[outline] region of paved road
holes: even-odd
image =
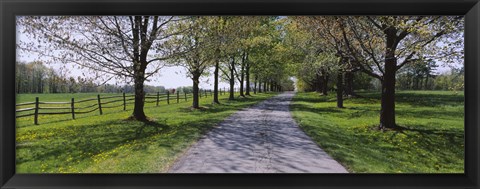
[[[297,125],[293,119],[289,111],[289,106],[291,99],[294,95],[293,91],[278,95],[249,108],[242,109],[229,117],[208,133],[194,145],[180,158],[175,163],[168,172],[177,173],[347,173],[346,169],[328,155],[305,134]]]

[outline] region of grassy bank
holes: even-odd
[[[175,159],[203,134],[215,125],[239,109],[249,106],[273,96],[274,93],[266,94],[262,93],[246,98],[242,98],[232,101],[227,101],[228,95],[220,96],[221,105],[211,105],[212,97],[202,98],[200,104],[205,108],[201,110],[190,110],[191,99],[187,102],[181,100],[177,105],[176,101],[167,106],[164,101],[157,107],[153,104],[147,104],[145,109],[146,115],[157,121],[150,124],[126,120],[132,113],[133,105],[127,106],[127,111],[123,111],[123,107],[104,111],[104,115],[100,115],[96,112],[80,115],[73,121],[69,115],[43,115],[39,117],[40,125],[34,125],[31,117],[17,119],[17,173],[154,173],[165,172]],[[80,98],[93,98],[92,94],[59,94],[55,96],[48,95],[40,96],[47,101],[68,101],[71,97]],[[17,102],[29,101],[38,95],[17,95]]]
[[[360,93],[364,98],[346,99],[344,103],[346,108],[340,109],[336,107],[336,100],[335,95],[321,96],[317,93],[297,93],[293,100],[291,108],[294,117],[304,131],[335,159],[345,166],[350,172],[365,173],[463,173],[464,167],[464,97],[463,93],[435,91],[401,91],[396,93],[396,120],[398,125],[408,129],[400,131],[380,131],[376,129],[379,123],[380,97],[379,93]]]

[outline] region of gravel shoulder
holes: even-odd
[[[186,152],[183,156],[178,159],[170,169],[169,172],[174,173],[347,173],[346,169],[332,158],[305,134],[298,126],[294,120],[289,110],[289,105],[295,93],[293,92],[285,92],[262,102],[251,107],[243,109],[235,113],[226,119],[204,136]]]

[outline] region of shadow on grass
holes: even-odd
[[[446,106],[456,106],[463,105],[464,101],[464,95],[459,94],[455,94],[452,92],[447,92],[433,91],[429,93],[414,92],[406,91],[398,91],[395,95],[395,103],[406,104],[413,106],[433,107]],[[380,101],[381,97],[381,94],[377,92],[373,93],[374,92],[366,92],[361,94],[366,98],[358,98],[365,100],[376,100]],[[357,102],[363,102],[361,100]]]
[[[452,143],[457,142],[453,140],[456,138],[464,138],[464,132],[463,128],[457,129],[453,128],[445,129],[444,128],[440,129],[434,129],[426,128],[425,126],[421,125],[416,125],[402,126],[400,125],[396,127],[400,128],[397,132],[403,133],[407,135],[413,135],[410,133],[414,132],[419,134],[423,137],[433,136],[437,136],[443,138],[448,139],[448,142]]]
[[[429,107],[448,106],[459,106],[459,104],[463,105],[464,101],[464,96],[462,95],[448,94],[426,94],[406,93],[399,93],[396,98],[396,102],[409,104],[413,106],[425,106]]]
[[[419,118],[423,118],[427,119],[431,118],[440,119],[450,119],[463,118],[464,114],[463,110],[461,111],[456,110],[458,109],[449,109],[425,110],[411,109],[407,109],[403,108],[405,109],[398,110],[395,112],[397,116],[401,116]]]
[[[136,131],[136,138],[138,138],[141,136],[139,135],[145,134],[144,130],[149,127],[154,128],[156,133],[156,134],[160,134],[165,133],[171,130],[171,127],[166,124],[166,119],[164,119],[160,121],[151,121],[143,122],[143,125],[139,127]],[[147,135],[148,137],[148,132]]]
[[[28,153],[21,153],[23,148],[18,149],[20,153],[17,157],[17,163],[21,163],[29,161],[35,161],[47,159],[58,158],[60,162],[64,156],[71,155],[74,160],[82,160],[96,154],[110,150],[128,142],[148,137],[158,133],[151,130],[149,130],[142,135],[137,135],[138,130],[146,126],[141,123],[143,122],[133,121],[112,121],[95,124],[89,124],[52,130],[56,135],[45,138],[43,138],[33,141],[37,144],[27,149]]]
[[[220,122],[223,119],[219,117],[183,122],[177,125],[168,125],[163,120],[159,121],[143,122],[127,120],[109,121],[96,124],[87,124],[79,126],[63,128],[54,130],[55,135],[47,138],[42,138],[32,141],[27,141],[17,144],[17,164],[21,164],[26,162],[45,161],[56,159],[57,164],[65,166],[73,162],[86,160],[98,154],[112,150],[118,147],[137,140],[142,140],[159,134],[164,136],[163,138],[171,142],[165,143],[165,147],[171,147],[172,143],[188,140],[192,137],[198,137],[213,127],[212,123]],[[138,144],[138,146],[145,147],[145,145]]]
[[[302,104],[301,104],[294,103],[290,105],[290,110],[295,111],[300,111],[316,113],[318,114],[323,113],[341,113],[344,111],[341,111],[342,109],[335,107],[314,107]]]
[[[322,96],[318,94],[319,95],[315,97],[317,98],[312,98],[308,96],[301,95],[301,96],[298,95],[294,97],[295,100],[293,101],[298,102],[315,103],[325,102],[332,101],[332,100],[327,97],[329,96]]]
[[[290,110],[298,112],[295,120],[301,120],[301,128],[326,151],[333,157],[354,172],[395,172],[399,171],[411,173],[442,173],[463,171],[464,146],[464,128],[453,128],[442,125],[440,119],[424,120],[431,118],[446,118],[454,121],[463,116],[463,111],[457,111],[457,108],[437,108],[441,106],[461,106],[463,102],[463,96],[459,95],[439,94],[408,94],[399,93],[398,96],[408,98],[402,99],[397,98],[399,107],[396,112],[398,116],[410,119],[415,118],[419,120],[410,120],[408,124],[402,125],[400,130],[384,131],[378,130],[378,125],[361,126],[355,120],[348,123],[337,123],[331,120],[354,118],[368,123],[372,119],[377,120],[379,115],[380,95],[372,93],[361,94],[366,98],[347,99],[345,109],[339,110],[334,107],[328,108],[326,104],[314,105],[323,101],[318,96],[304,93],[296,96]],[[403,103],[410,104],[416,107],[402,106]],[[311,112],[316,114],[304,114],[300,112]],[[349,108],[348,103],[354,103]]]
[[[199,109],[195,109],[190,106],[180,108],[176,111],[180,112],[185,113],[195,113],[199,112],[206,113],[217,113],[232,110],[232,108],[247,106],[249,106],[253,105],[262,100],[264,100],[263,98],[261,99],[250,97],[244,97],[246,98],[240,97],[242,98],[237,98],[234,100],[229,100],[220,104],[211,104],[213,103],[206,104],[202,104],[200,108]]]

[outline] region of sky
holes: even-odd
[[[178,66],[172,67],[165,67],[161,69],[158,77],[152,78],[152,81],[146,82],[147,85],[161,86],[165,86],[167,88],[175,88],[179,86],[192,86],[193,84],[192,80],[186,76],[186,69],[182,67]],[[200,78],[200,85],[199,83],[200,88],[209,89],[213,89],[214,79],[213,73],[213,69],[206,70],[206,72],[211,73],[207,75],[209,76],[204,76]],[[224,88],[230,87],[228,83],[219,81],[219,88]]]
[[[169,67],[163,67],[159,73],[149,78],[145,83],[146,85],[159,86],[163,86],[167,88],[176,88],[182,86],[192,86],[192,80],[187,76],[187,72],[185,68],[180,66],[171,66]],[[205,76],[200,77],[200,82],[199,87],[205,89],[213,89],[214,76],[213,75],[213,69],[208,69],[210,70],[205,70]],[[19,62],[32,62],[40,59],[34,53],[28,54],[23,53],[17,50],[16,59]],[[72,68],[74,69],[69,69],[70,73],[65,75],[70,76],[76,78],[84,74],[89,75],[93,78],[94,74],[87,74],[92,72],[87,69]],[[45,65],[58,71],[64,65],[58,64],[54,64],[50,63]],[[219,88],[228,88],[229,84],[223,81],[219,81]],[[22,34],[17,32],[17,40],[29,40]],[[113,84],[118,83],[113,79],[106,83]],[[123,85],[122,81],[118,82]],[[74,67],[69,65],[68,67]],[[238,82],[235,83],[238,85]]]
[[[186,75],[186,68],[179,66],[173,66],[169,67],[163,67],[159,73],[149,78],[145,83],[146,85],[159,86],[163,86],[168,89],[169,88],[176,88],[182,86],[192,86],[193,84],[192,80]],[[205,71],[207,74],[201,77],[199,87],[203,89],[213,89],[214,78],[213,73],[213,68]],[[76,78],[84,73],[88,73],[91,72],[87,69],[70,69],[71,73],[67,75]],[[17,56],[17,61],[22,62],[31,62],[36,60],[35,56]],[[58,71],[62,65],[58,64],[47,64],[46,66],[54,69]],[[229,84],[226,82],[219,81],[219,88],[228,88]],[[106,83],[114,84],[117,82],[113,79]]]

